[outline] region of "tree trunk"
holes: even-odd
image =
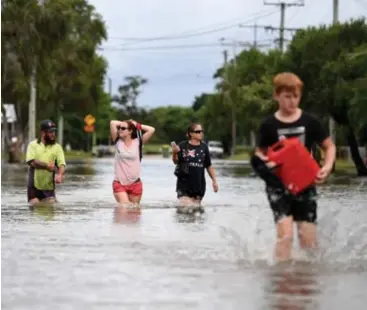
[[[346,139],[351,153],[352,159],[355,165],[357,171],[357,175],[360,176],[367,176],[367,168],[363,161],[363,160],[359,152],[357,140],[352,127],[348,126],[347,132],[346,135]]]

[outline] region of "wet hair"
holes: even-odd
[[[125,121],[123,121],[127,123],[127,126],[128,130],[131,130],[131,137],[132,139],[136,139],[138,137],[137,134],[137,129],[134,124],[134,123],[129,120]]]
[[[274,92],[278,95],[279,94],[284,91],[295,93],[298,92],[302,92],[303,88],[303,83],[301,79],[295,74],[290,72],[284,72],[277,74],[273,79]]]
[[[195,130],[195,127],[200,126],[202,125],[199,123],[192,123],[188,126],[187,131],[187,133],[186,134],[188,139],[191,139],[191,134],[189,134]]]

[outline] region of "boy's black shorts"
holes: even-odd
[[[296,196],[292,195],[288,192],[283,189],[266,186],[266,191],[270,206],[273,212],[274,220],[277,223],[281,219],[285,217],[292,216],[294,221],[298,222],[302,222],[316,223],[317,219],[317,203],[316,199],[317,195],[316,189],[315,187],[311,187],[307,189],[300,194]]]

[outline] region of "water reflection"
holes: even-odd
[[[76,165],[74,164],[67,167],[67,172],[68,174],[83,175],[94,175],[96,174],[96,170],[94,165],[90,162],[88,162],[84,164]]]
[[[141,208],[131,208],[120,206],[115,206],[114,211],[114,223],[119,224],[136,224],[140,222],[141,216]]]
[[[178,223],[182,224],[197,223],[204,223],[206,218],[205,214],[197,214],[199,213],[193,214],[180,214],[176,212],[175,213],[175,221]]]
[[[274,266],[274,268],[269,275],[270,281],[268,295],[269,293],[269,309],[284,310],[318,309],[317,298],[322,293],[321,291],[320,284],[316,269],[313,268],[311,264],[299,262],[292,266],[284,266],[280,265]]]
[[[240,164],[225,166],[220,166],[216,167],[216,169],[220,174],[224,176],[237,177],[252,177],[254,176],[253,171],[250,165],[246,163],[242,164]]]
[[[34,205],[29,207],[29,211],[30,210],[32,215],[39,216],[43,218],[45,220],[53,220],[55,217],[57,209],[60,209],[56,207],[52,204],[40,203],[36,205]]]

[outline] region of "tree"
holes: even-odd
[[[192,108],[195,112],[199,110],[204,105],[206,100],[208,96],[208,94],[203,93],[199,96],[195,96],[194,100],[192,104]]]
[[[360,86],[356,88],[356,82],[366,77],[366,67],[361,67],[350,60],[349,53],[354,53],[367,42],[367,27],[364,18],[346,23],[325,27],[312,27],[298,32],[293,39],[285,56],[284,66],[299,75],[305,84],[304,93],[302,103],[305,108],[321,116],[331,115],[337,123],[345,128],[347,142],[351,151],[352,157],[359,175],[367,175],[367,170],[358,151],[358,140],[355,134],[358,125],[352,121],[350,113],[353,102],[357,100],[357,94],[361,94]],[[361,118],[356,122],[359,124],[364,123]]]
[[[152,124],[155,124],[156,130],[156,139],[169,143],[170,141],[174,141],[178,142],[183,140],[187,138],[185,135],[187,131],[188,126],[192,123],[198,121],[198,117],[195,113],[192,108],[188,107],[170,106],[165,107],[160,107],[150,110],[149,112],[151,115],[151,120]]]
[[[104,23],[101,17],[86,0],[66,0],[44,1],[40,6],[37,0],[8,0],[2,2],[2,58],[6,60],[2,70],[2,99],[16,104],[21,129],[22,133],[27,129],[28,115],[27,111],[29,100],[29,80],[34,67],[37,74],[37,119],[50,118],[56,121],[61,113],[65,116],[65,137],[73,141],[76,145],[80,145],[84,138],[82,119],[87,112],[99,112],[98,105],[104,101],[103,81],[107,65],[104,59],[96,53],[98,46],[107,37]]]
[[[126,83],[120,86],[119,86],[118,90],[119,94],[113,97],[113,101],[118,104],[118,107],[126,117],[134,118],[138,115],[139,111],[137,104],[137,99],[141,92],[141,87],[149,81],[141,76],[128,76],[124,78]]]

